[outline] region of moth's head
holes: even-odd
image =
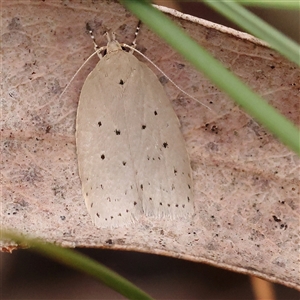
[[[114,32],[106,32],[105,35],[107,39],[108,43],[107,44],[107,53],[113,52],[116,51],[122,50],[121,46],[117,40]]]

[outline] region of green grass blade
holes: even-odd
[[[46,243],[41,240],[26,237],[10,232],[2,230],[0,234],[1,239],[9,239],[13,240],[19,244],[21,243],[33,247],[32,250],[73,268],[86,273],[101,281],[106,285],[129,299],[141,299],[148,300],[152,299],[151,297],[127,280],[94,260],[73,250],[62,248],[49,243]]]
[[[299,45],[289,38],[252,13],[238,4],[233,1],[223,1],[225,0],[216,1],[204,0],[205,3],[235,23],[242,28],[261,39],[267,42],[270,46],[276,50],[291,61],[299,65],[300,65],[300,50]]]
[[[258,95],[251,90],[239,79],[231,73],[219,62],[212,57],[206,50],[202,48],[193,40],[185,34],[183,30],[176,25],[162,13],[149,4],[148,1],[136,0],[122,0],[121,2],[144,23],[168,43],[207,77],[217,86],[225,92],[238,104],[254,118],[264,126],[284,143],[293,150],[300,156],[299,130],[287,119],[283,116]]]
[[[235,2],[239,3],[242,5],[259,7],[268,8],[295,10],[299,10],[300,8],[300,2],[297,0],[290,1],[286,0],[263,0],[265,1],[259,0],[235,0]]]

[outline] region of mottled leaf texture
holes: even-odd
[[[142,214],[138,222],[117,228],[98,228],[93,224],[85,206],[78,170],[75,137],[76,113],[81,89],[88,75],[96,66],[99,60],[96,56],[87,63],[60,99],[59,95],[76,71],[93,51],[90,37],[86,29],[86,22],[93,28],[97,42],[101,47],[107,43],[103,35],[109,28],[116,32],[119,42],[130,44],[134,37],[137,20],[115,1],[3,1],[1,10],[2,18],[2,84],[1,156],[2,191],[0,216],[2,226],[37,236],[64,246],[105,247],[113,249],[130,249],[157,253],[211,264],[246,274],[252,274],[299,289],[299,159],[216,88],[163,42],[142,25],[137,42],[138,48],[168,74],[178,85],[211,108],[214,113],[184,95],[173,87],[166,78],[154,70],[164,88],[181,124],[181,129],[191,163],[194,191],[195,213],[193,217],[173,220],[169,218],[156,218]],[[200,20],[178,15],[171,18],[232,71],[266,99],[288,118],[299,126],[299,68],[250,36]],[[161,151],[171,149],[172,140],[160,140],[169,146]],[[117,125],[114,129],[122,132],[113,138],[123,137],[123,129]],[[120,183],[112,178],[112,185],[118,190]],[[140,159],[146,153],[135,151]],[[2,248],[14,246],[6,242]],[[132,134],[143,134],[142,131],[132,131]],[[120,105],[120,116],[124,110]],[[97,140],[90,143],[101,143]]]

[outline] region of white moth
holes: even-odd
[[[107,53],[99,62],[87,78],[82,89],[77,112],[76,131],[76,139],[79,170],[86,206],[94,224],[99,228],[124,226],[138,220],[141,215],[152,216],[156,218],[180,219],[192,216],[194,209],[192,190],[192,180],[190,164],[183,137],[180,128],[180,123],[162,86],[153,72],[143,63],[138,60],[134,55],[123,50],[114,37],[108,37]]]

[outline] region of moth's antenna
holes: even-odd
[[[132,47],[135,49],[136,49],[137,43],[136,44],[137,37],[139,33],[141,23],[140,19],[137,25],[135,33],[135,37],[132,43]],[[132,48],[130,52],[133,53],[134,49],[133,51]]]
[[[93,34],[93,31],[88,23],[86,23],[86,28],[88,31],[90,35],[94,45],[95,52],[92,53],[80,67],[75,73],[72,77],[69,82],[63,90],[59,97],[59,99],[61,98],[72,82],[77,75],[82,69],[85,65],[93,56],[97,54],[100,60],[102,57],[101,51],[105,50],[107,46],[99,47],[97,44],[95,40],[95,38]]]
[[[131,53],[136,52],[144,58],[150,63],[162,74],[179,90],[186,95],[192,99],[205,107],[215,113],[211,108],[200,101],[191,95],[186,92],[181,88],[164,72],[153,62],[146,56],[138,50],[136,48],[137,44],[136,43],[137,37],[140,29],[141,21],[139,21],[135,32],[135,37],[132,43],[132,47],[126,44],[121,44],[122,47],[126,47],[129,48]],[[86,28],[89,33],[94,45],[95,52],[91,54],[88,58],[81,66],[72,77],[68,84],[67,85],[63,90],[59,97],[59,99],[61,98],[70,85],[71,83],[84,66],[90,59],[92,57],[97,54],[101,60],[102,56],[101,51],[105,50],[108,46],[99,47],[95,40],[95,38],[93,34],[93,31],[88,23],[86,23]]]
[[[101,60],[102,56],[100,48],[96,42],[95,37],[93,33],[93,31],[89,24],[90,23],[86,23],[86,28],[89,33],[91,38],[94,45],[94,49],[96,53],[97,51],[97,54]]]
[[[73,81],[74,79],[77,75],[82,69],[85,65],[93,56],[97,54],[99,57],[98,51],[102,51],[104,49],[98,48],[100,49],[96,52],[93,52],[87,59],[80,67],[75,73],[69,81],[69,82],[63,90],[59,97],[59,99],[61,98],[70,85]]]

